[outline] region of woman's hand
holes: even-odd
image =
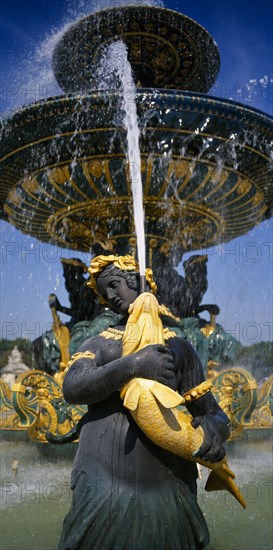
[[[173,355],[169,349],[161,344],[152,344],[154,345],[149,345],[143,348],[139,351],[131,355],[131,361],[133,361],[133,366],[134,376],[155,380],[170,387],[171,389],[176,390],[179,383],[179,374],[178,369],[175,365]]]
[[[200,458],[208,461],[213,463],[220,461],[224,458],[225,454],[225,449],[222,442],[223,436],[223,430],[229,432],[229,426],[227,425],[223,426],[222,423],[219,423],[219,419],[217,419],[217,415],[208,414],[204,416],[198,416],[193,419],[191,423],[194,428],[201,426],[204,432],[204,439],[202,444],[198,450],[192,455],[195,458]]]

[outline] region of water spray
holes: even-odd
[[[123,42],[120,40],[109,46],[105,60],[111,70],[116,70],[118,74],[121,84],[123,100],[122,105],[124,112],[124,117],[123,122],[126,130],[127,146],[127,155],[133,199],[133,206],[134,220],[137,242],[137,248],[140,276],[140,293],[145,292],[146,288],[145,270],[146,266],[146,254],[144,222],[143,194],[141,172],[141,159],[139,143],[140,130],[139,129],[136,104],[136,88],[133,77],[131,65],[128,59],[127,48]]]

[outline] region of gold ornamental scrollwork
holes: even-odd
[[[14,408],[12,400],[12,392],[8,385],[0,377],[0,430],[24,430],[26,427],[21,425],[19,416]]]
[[[33,370],[19,376],[12,389],[12,396],[14,407],[20,419],[20,425],[26,429],[31,440],[47,444],[46,433],[48,431],[56,435],[64,435],[70,430],[86,411],[86,407],[80,407],[73,405],[68,405],[64,399],[61,387],[53,377],[48,374],[37,370]]]
[[[243,428],[253,426],[252,415],[257,403],[257,384],[255,380],[249,372],[242,368],[237,368],[233,368],[224,370],[218,374],[213,379],[213,392],[220,406],[231,420],[233,431],[233,437],[241,434]]]
[[[263,384],[258,393],[258,398],[256,407],[253,412],[251,416],[251,420],[253,429],[259,428],[264,429],[268,428],[273,429],[273,375],[271,375]]]
[[[48,235],[61,245],[82,249],[90,251],[92,244],[99,243],[105,251],[113,251],[118,242],[119,238],[125,239],[129,242],[134,237],[131,226],[127,224],[127,228],[125,232],[126,220],[130,220],[130,213],[132,206],[130,197],[121,196],[84,202],[76,205],[59,210],[48,218],[45,227]],[[145,216],[148,224],[152,224],[148,237],[152,247],[158,246],[162,254],[169,255],[174,246],[181,246],[184,250],[200,248],[211,245],[217,240],[219,242],[225,230],[225,222],[221,216],[206,206],[197,204],[193,202],[182,201],[172,198],[161,200],[152,196],[144,198]]]

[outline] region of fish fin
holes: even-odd
[[[135,382],[130,385],[125,394],[123,403],[126,408],[134,412],[137,408],[139,400],[141,394],[141,390],[139,386],[136,382]]]
[[[153,386],[150,389],[151,392],[158,401],[166,408],[174,408],[179,405],[183,403],[184,401],[183,397],[181,396],[170,388],[158,382],[155,382]]]
[[[223,461],[222,464],[223,469],[229,478],[230,477],[231,479],[235,479],[235,475],[234,473],[229,467],[227,463],[228,462]]]
[[[216,471],[211,471],[206,483],[205,490],[209,492],[219,490],[226,490],[231,493],[242,506],[246,509],[246,503],[235,482],[229,477],[226,479],[220,478]]]

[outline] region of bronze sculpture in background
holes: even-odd
[[[87,271],[87,267],[84,262],[77,258],[67,259],[62,257],[63,274],[65,281],[65,287],[68,293],[70,303],[70,307],[62,306],[55,294],[50,294],[49,299],[49,305],[51,309],[53,320],[52,330],[47,331],[40,337],[33,342],[34,366],[38,369],[57,376],[57,381],[62,382],[62,373],[67,364],[71,354],[76,350],[80,342],[93,333],[98,333],[97,325],[101,328],[110,324],[114,316],[114,323],[116,320],[116,316],[112,315],[110,311],[106,312],[99,304],[95,294],[91,289],[86,286],[87,279],[84,276]],[[58,312],[70,316],[70,321],[64,324],[59,317]],[[92,322],[96,319],[95,324]]]

